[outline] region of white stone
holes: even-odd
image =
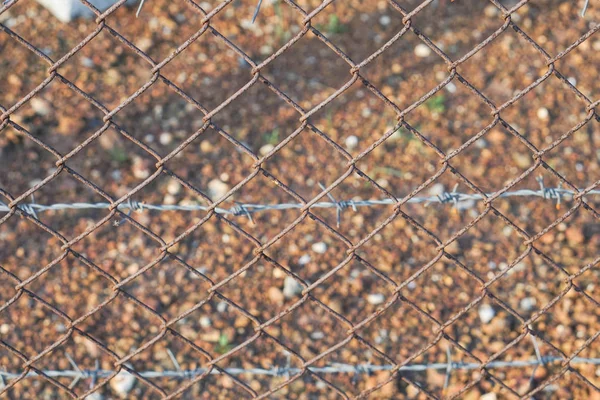
[[[325,334],[323,332],[317,331],[315,332],[314,332],[310,335],[312,339],[316,340],[320,340],[324,338],[325,336]]]
[[[484,304],[479,307],[478,312],[480,320],[485,324],[489,323],[494,317],[496,313],[493,307],[487,304]]]
[[[378,305],[383,303],[385,301],[385,297],[384,295],[379,293],[374,293],[376,294],[370,294],[367,296],[367,300],[370,304],[374,305]]]
[[[85,400],[103,400],[104,398],[100,393],[96,392],[93,393],[85,397]]]
[[[212,179],[208,184],[208,191],[209,196],[215,200],[220,198],[224,196],[229,190],[229,187],[230,186],[218,179]]]
[[[322,242],[316,242],[318,243],[314,243],[311,247],[313,251],[319,254],[323,254],[327,251],[327,247],[326,243]]]
[[[490,393],[483,394],[480,398],[480,400],[497,400],[497,396],[496,393],[492,392],[488,392]]]
[[[118,395],[122,398],[126,398],[128,394],[133,388],[136,382],[136,377],[124,369],[122,369],[117,375],[110,380],[110,386],[114,391]]]
[[[347,137],[345,141],[346,147],[350,148],[348,149],[353,149],[357,147],[358,143],[358,139],[356,136],[352,135],[348,137]]]
[[[199,322],[201,327],[206,328],[210,327],[212,324],[212,323],[211,319],[207,316],[202,316],[201,318],[200,316]]]
[[[426,45],[421,43],[416,46],[414,50],[414,53],[417,57],[424,58],[428,57],[431,53],[431,49],[427,46]]]
[[[218,303],[216,308],[219,313],[223,313],[227,310],[228,306],[228,304],[226,302],[222,301]]]
[[[182,186],[178,181],[172,180],[171,180],[167,186],[167,192],[172,195],[176,195],[179,193],[180,193]]]
[[[288,274],[284,280],[283,293],[284,297],[288,299],[292,298],[301,293],[303,289],[303,286],[296,280],[290,276]]]
[[[535,305],[537,304],[537,300],[533,297],[525,297],[527,298],[523,298],[520,302],[520,308],[523,310],[528,311],[532,310]]]
[[[386,26],[390,24],[391,20],[390,16],[384,15],[380,17],[379,21],[381,25]]]
[[[172,144],[173,136],[171,133],[168,132],[164,132],[160,134],[159,138],[159,142],[163,145],[169,145],[171,142]]]
[[[273,150],[274,146],[271,144],[265,144],[259,149],[259,153],[263,156],[264,156]]]
[[[79,0],[36,0],[42,5],[48,9],[56,18],[63,22],[68,22],[75,18],[80,17],[90,18],[94,17],[93,12]],[[113,5],[118,0],[89,0],[91,4],[103,11]],[[134,4],[138,2],[138,0],[128,0],[126,4]]]
[[[549,113],[548,109],[542,107],[537,110],[537,117],[543,120],[547,120],[549,117]]]
[[[38,97],[33,97],[29,102],[32,108],[36,114],[43,116],[47,116],[52,111],[49,102],[45,100]]]
[[[306,254],[305,254],[299,258],[298,262],[300,265],[304,265],[308,264],[311,260],[311,259],[310,255]]]

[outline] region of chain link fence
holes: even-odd
[[[266,1],[258,8],[254,1],[145,1],[137,15],[121,0],[104,10],[82,0],[96,17],[61,24],[33,1],[8,0],[0,7],[0,284],[0,384],[6,398],[369,398],[596,398],[600,395],[599,220],[600,149],[597,5],[562,1]]]

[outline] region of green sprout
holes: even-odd
[[[446,108],[445,107],[445,97],[442,93],[432,97],[425,102],[425,105],[430,112],[439,114],[444,112]]]
[[[219,337],[217,345],[215,349],[216,352],[220,354],[224,354],[231,350],[233,346],[229,341],[228,336],[223,333],[221,333]]]

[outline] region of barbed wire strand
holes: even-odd
[[[483,194],[462,193],[453,191],[430,196],[412,197],[406,202],[412,204],[444,204],[453,203],[456,208],[460,210],[471,208],[475,205],[468,203],[482,201],[493,195],[493,193]],[[84,202],[45,204],[31,202],[20,204],[16,206],[22,211],[34,216],[36,212],[67,210],[105,209],[110,209],[111,203],[106,202],[88,203]],[[277,203],[271,204],[239,203],[230,208],[215,208],[215,212],[223,215],[244,216],[263,211],[275,210],[280,211],[292,209],[302,209],[306,205],[301,203]],[[555,187],[554,188],[530,189],[523,189],[502,193],[498,198],[527,197],[536,197],[547,199],[556,200],[559,206],[561,199],[577,196],[576,195],[584,190],[576,191]],[[135,201],[131,200],[119,204],[117,208],[122,211],[141,211],[145,210],[158,211],[207,211],[211,207],[198,204],[149,204]],[[360,207],[366,207],[397,204],[394,200],[389,199],[349,200],[316,202],[309,208],[335,208],[339,210],[351,207],[355,210]],[[11,208],[0,200],[0,212],[10,212]],[[600,195],[600,190],[590,190],[585,196],[595,196]]]
[[[334,374],[370,374],[376,372],[395,370],[397,366],[390,364],[379,365],[366,363],[360,364],[335,363],[321,367],[308,366],[304,369],[299,367],[281,366],[269,368],[238,368],[234,367],[219,369],[210,368],[182,369],[156,371],[150,370],[135,372],[145,378],[159,378],[163,377],[177,379],[187,379],[207,373],[218,375],[225,373],[232,375],[239,375],[244,374],[278,376],[292,375],[308,370],[315,373]],[[484,365],[477,363],[467,363],[458,361],[423,364],[411,364],[399,367],[399,371],[423,372],[429,370],[447,371],[452,370],[474,370],[483,369],[520,368],[537,367],[567,361],[561,357],[547,356],[533,358],[528,360],[494,361]],[[43,374],[52,377],[69,377],[82,379],[107,377],[113,375],[115,371],[99,369],[85,369],[77,367],[71,370],[42,370]],[[568,364],[600,365],[600,358],[575,357],[568,362]],[[0,371],[0,378],[9,380],[21,376],[21,373]],[[39,377],[41,375],[34,371],[29,371],[24,377],[31,378]]]

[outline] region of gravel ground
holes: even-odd
[[[318,209],[264,251],[266,256],[256,259],[256,241],[266,244],[303,214],[298,210],[260,212],[251,216],[212,217],[168,250],[177,258],[162,257],[161,240],[168,244],[207,215],[204,211],[134,211],[124,223],[116,216],[70,247],[95,265],[69,254],[62,258],[61,240],[28,219],[14,215],[0,223],[0,305],[0,368],[13,372],[24,371],[22,356],[32,358],[67,334],[67,339],[32,365],[40,370],[72,369],[68,356],[82,369],[115,370],[115,361],[147,345],[161,332],[162,320],[176,320],[173,330],[127,361],[136,372],[174,370],[169,350],[182,369],[201,368],[225,354],[215,365],[224,368],[298,367],[347,339],[350,326],[359,324],[395,298],[395,287],[431,265],[400,291],[401,298],[356,331],[356,336],[312,364],[315,368],[333,364],[446,363],[448,348],[454,362],[531,360],[538,346],[543,356],[570,355],[585,344],[578,357],[600,357],[600,326],[598,253],[600,248],[599,198],[589,197],[587,204],[554,225],[575,203],[525,197],[497,199],[492,203],[499,213],[486,213],[483,204],[406,204],[400,215],[376,233],[348,260],[347,243],[357,244],[395,213],[393,205],[344,210],[338,228],[335,209]],[[355,165],[371,180],[352,173],[330,193],[334,198],[351,200],[406,196],[440,171],[442,164],[434,146],[448,155],[495,121],[483,98],[456,78],[405,116],[406,126],[398,127],[395,111],[358,81],[309,119],[322,135],[305,128],[261,167],[307,201],[346,173],[348,160],[327,138],[355,157],[387,133],[395,132]],[[115,124],[66,162],[67,166],[97,186],[95,191],[64,171],[33,194],[38,204],[100,202],[124,196],[154,173],[156,158],[144,146],[163,158],[202,127],[204,114],[160,79],[113,117]],[[164,165],[178,178],[163,173],[133,196],[134,201],[156,204],[206,204],[189,184],[215,200],[253,173],[253,153],[262,157],[301,127],[298,112],[260,81],[211,118],[222,131],[210,127]],[[539,149],[550,145],[587,117],[587,103],[554,74],[500,113],[511,129],[498,123],[449,162],[453,166],[421,190],[422,197],[452,191],[475,193],[465,179],[487,194],[500,189],[535,165],[531,152],[514,130]],[[296,399],[351,397],[386,382],[371,399],[450,397],[468,387],[461,399],[515,399],[544,384],[536,399],[599,398],[600,367],[580,363],[549,385],[546,380],[561,369],[558,362],[538,367],[494,369],[480,381],[480,371],[454,370],[445,384],[446,371],[410,372],[389,380],[391,373],[303,375],[268,397]],[[153,77],[142,57],[104,30],[59,68],[58,73],[112,111]],[[250,64],[208,31],[163,68],[160,73],[207,110],[213,110],[252,79]],[[63,156],[103,126],[103,113],[57,78],[9,117]],[[543,55],[511,27],[457,68],[457,72],[498,107],[548,71]],[[352,78],[343,59],[310,32],[260,72],[305,111],[321,103]],[[410,30],[360,73],[400,109],[405,109],[450,76],[447,65]],[[312,19],[312,25],[355,62],[364,60],[402,29],[402,15],[385,1],[335,1]],[[259,64],[302,30],[302,17],[284,1],[265,1],[255,24],[251,23],[255,0],[234,0],[211,19],[211,26]],[[162,60],[202,27],[202,18],[185,1],[147,0],[138,19],[131,8],[120,7],[105,22],[155,61]],[[453,60],[459,59],[505,23],[500,11],[489,2],[439,0],[418,13],[410,22]],[[578,15],[584,2],[545,0],[522,5],[511,19],[553,58],[598,23],[600,8],[592,3],[583,19]],[[91,19],[62,24],[34,1],[20,1],[0,17],[0,22],[57,61],[97,27]],[[9,125],[0,130],[0,192],[17,197],[56,171],[55,156]],[[542,157],[547,164],[575,187],[585,188],[600,180],[600,122],[597,115]],[[47,78],[48,64],[4,31],[0,31],[0,105],[7,110]],[[553,66],[592,103],[600,98],[600,37],[595,33]],[[98,389],[97,398],[162,398],[149,382],[171,394],[190,379],[132,379],[123,373]],[[109,214],[104,210],[69,210],[38,213],[38,220],[71,241]],[[257,174],[222,204],[297,202],[266,175]],[[184,393],[181,398],[250,398],[252,394],[226,375],[210,375]],[[66,391],[42,379],[27,378],[2,393],[7,398],[68,398]],[[288,377],[244,373],[236,377],[259,395],[287,381]],[[547,187],[557,187],[562,179],[541,166],[514,187],[538,189],[540,176]],[[279,315],[301,299],[302,286],[287,274],[286,269],[310,285],[341,264],[342,268],[311,290],[312,297],[285,315]],[[58,258],[51,268],[25,286],[38,300],[19,294],[13,277],[26,280]],[[68,321],[96,311],[76,325],[98,342],[69,331]],[[79,397],[90,388],[91,379],[82,379],[71,388]],[[245,268],[218,289],[221,297],[211,295],[210,286]],[[492,282],[483,301],[470,306],[482,293],[482,282]],[[319,1],[297,1],[303,10],[314,10]],[[116,298],[110,278],[125,282]],[[421,2],[406,0],[397,4],[410,11]],[[255,328],[277,317],[257,339]],[[529,253],[523,234],[537,237]],[[208,12],[219,4],[213,0],[199,4]],[[526,320],[539,339],[523,334]],[[438,244],[452,239],[441,258]],[[448,325],[436,341],[437,323]],[[67,387],[72,378],[56,378]]]

